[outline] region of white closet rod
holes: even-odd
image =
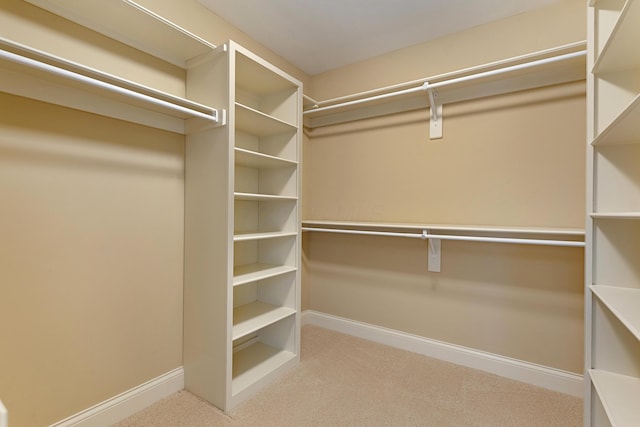
[[[586,55],[586,50],[574,52],[515,65],[496,69],[433,83],[426,81],[420,86],[379,95],[372,96],[322,107],[312,108],[303,112],[303,114],[308,114],[370,102],[388,98],[396,96],[410,94],[416,92],[425,91],[429,89],[434,89],[448,85],[459,83],[502,74],[543,65],[574,58]]]
[[[218,123],[217,111],[212,109],[211,114],[204,113],[175,104],[121,87],[98,80],[70,71],[41,62],[6,51],[0,49],[0,59],[6,60],[21,65],[28,67],[34,70],[41,71],[53,76],[59,77],[76,82],[88,85],[92,87],[140,101],[192,117],[197,117]]]
[[[510,238],[494,237],[464,236],[465,235],[449,235],[431,234],[425,229],[422,234],[412,233],[403,233],[378,231],[356,230],[336,229],[309,227],[302,227],[302,231],[323,232],[345,234],[367,235],[380,236],[404,237],[409,238],[450,240],[479,242],[494,243],[524,244],[533,245],[557,246],[572,247],[584,247],[585,243],[581,241],[549,240],[545,239]]]

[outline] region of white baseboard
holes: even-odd
[[[162,399],[184,388],[184,371],[182,366],[167,373],[96,405],[50,426],[51,427],[101,427],[110,426],[124,419]]]
[[[0,427],[8,427],[8,414],[6,409],[1,400],[0,401]]]
[[[582,375],[539,365],[439,341],[373,325],[310,310],[305,310],[302,315],[302,323],[321,327],[431,357],[445,361],[487,372],[548,389],[579,397],[583,397],[584,388]]]

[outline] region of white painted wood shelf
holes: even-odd
[[[290,160],[257,152],[236,147],[234,150],[235,152],[235,160],[236,164],[249,167],[258,168],[277,168],[287,166],[297,166],[297,162]]]
[[[590,287],[592,291],[600,300],[639,341],[640,339],[640,310],[637,309],[640,307],[640,288],[629,288],[617,286],[594,285]]]
[[[223,124],[223,113],[215,108],[145,86],[11,41],[3,38],[0,42],[0,91],[65,107],[144,125],[155,128],[183,134]]]
[[[293,196],[283,196],[263,194],[249,193],[245,193],[235,192],[233,197],[237,200],[258,201],[294,201],[299,199]]]
[[[305,117],[305,125],[311,129],[362,119],[418,109],[432,108],[424,84],[432,85],[437,92],[437,102],[441,107],[445,104],[510,93],[557,84],[579,81],[585,79],[585,41],[570,44],[477,66],[367,91],[320,101],[307,99],[304,113]],[[446,110],[441,119],[446,121]]]
[[[640,395],[640,378],[627,376],[595,369],[589,371],[589,375],[596,391],[608,417],[612,427],[636,427],[640,418],[640,405],[638,405],[638,398]]]
[[[216,46],[131,0],[25,0],[30,3],[133,47],[185,69],[189,60],[212,51]]]
[[[606,74],[620,71],[640,68],[640,56],[628,54],[638,47],[637,44],[640,37],[640,3],[632,0],[633,1],[619,2],[623,6],[615,23],[602,49],[594,63],[592,70],[593,74]]]
[[[595,146],[614,145],[634,143],[640,143],[636,137],[640,132],[640,95],[638,95],[625,107],[613,121],[594,138],[592,144]]]
[[[236,117],[236,125],[237,129],[241,130],[254,135],[266,136],[289,132],[296,132],[296,126],[259,111],[243,104],[235,103]]]
[[[255,263],[255,264],[236,266],[234,269],[234,274],[233,285],[236,286],[286,274],[297,271],[297,267],[285,265],[278,265]]]
[[[427,230],[437,232],[448,232],[461,234],[484,235],[508,235],[531,236],[552,236],[560,238],[563,237],[574,239],[582,238],[585,234],[585,230],[576,228],[538,227],[493,226],[473,225],[438,224],[420,223],[393,223],[353,221],[316,220],[308,219],[301,222],[304,227],[320,227],[348,229],[364,229],[387,230],[395,230],[403,232]]]
[[[293,237],[297,236],[298,232],[262,232],[258,233],[242,233],[234,235],[234,241],[238,242],[245,241],[260,240],[281,238],[286,237]]]
[[[599,212],[595,213],[592,213],[591,216],[594,219],[619,219],[636,220],[640,220],[640,212]]]
[[[233,326],[232,339],[236,340],[244,337],[261,329],[296,313],[295,309],[287,307],[279,307],[259,301],[255,301],[251,303],[234,308],[233,316]]]
[[[232,392],[234,396],[242,393],[256,383],[259,379],[264,377],[275,371],[290,362],[295,360],[296,354],[293,352],[276,348],[260,342],[256,342],[250,346],[242,349],[234,353],[233,358],[233,381]]]

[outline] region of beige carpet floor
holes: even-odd
[[[569,427],[582,425],[582,403],[581,399],[404,351],[313,326],[304,326],[302,334],[301,364],[268,387],[226,415],[219,410],[186,391],[179,392],[117,424],[117,427],[183,426],[188,427],[223,426],[386,426],[485,427],[507,426]]]

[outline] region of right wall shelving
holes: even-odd
[[[637,46],[640,36],[640,0],[591,0],[588,9],[588,162],[588,184],[586,272],[586,367],[585,426],[640,426],[640,407],[638,399],[640,395],[640,77],[640,51]]]

